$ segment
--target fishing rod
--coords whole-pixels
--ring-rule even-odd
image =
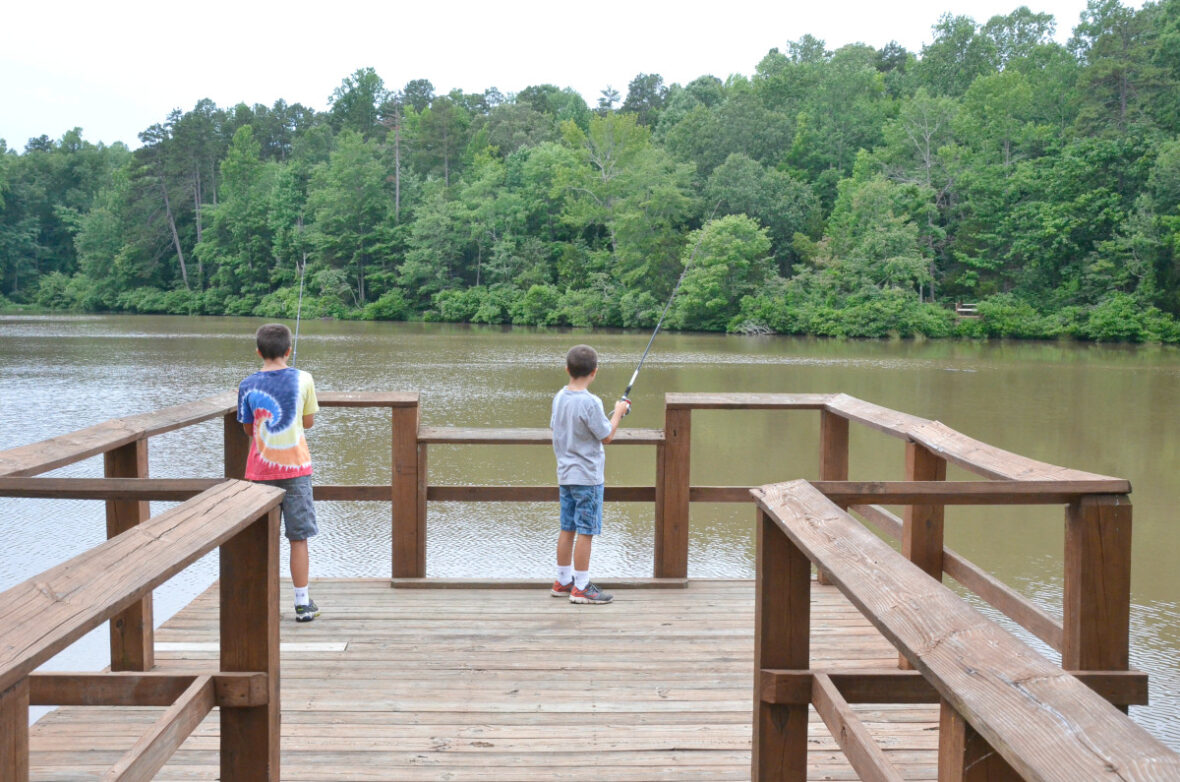
[[[686,273],[690,269],[705,236],[704,229],[707,224],[712,221],[721,201],[717,201],[709,217],[702,226],[700,234],[687,263],[682,271],[660,316],[638,364],[620,400],[630,403],[629,395],[636,381],[643,364],[649,353],[666,315],[680,287]],[[624,415],[628,415],[630,411],[630,404]]]
[[[301,316],[301,310],[304,286],[304,280],[306,268],[306,253],[304,253],[300,267],[300,284],[297,308],[296,326],[294,335],[292,351],[291,366],[295,367],[297,356],[297,349]]]

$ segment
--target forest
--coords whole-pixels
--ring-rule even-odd
[[[681,330],[858,337],[991,337],[1180,343],[1180,0],[1147,1],[1138,11],[1115,0],[1091,0],[1064,45],[1056,41],[1056,19],[1025,7],[983,22],[948,14],[937,20],[922,51],[854,44],[831,50],[810,35],[765,53],[751,75],[703,75],[686,84],[666,84],[659,74],[636,74],[623,95],[608,86],[590,102],[571,89],[543,83],[512,93],[438,93],[424,77],[394,88],[370,67],[344,77],[321,111],[283,101],[223,108],[206,99],[140,132],[138,145],[89,143],[81,129],[27,140],[22,152],[0,140],[0,309],[294,317],[302,288],[302,317],[650,329],[680,279],[666,325]],[[979,318],[957,318],[956,302],[976,304]]]

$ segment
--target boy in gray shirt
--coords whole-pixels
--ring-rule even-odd
[[[596,351],[588,345],[576,345],[567,352],[566,368],[570,378],[569,384],[557,393],[552,403],[551,422],[560,496],[560,533],[557,546],[557,577],[550,593],[556,597],[569,596],[570,603],[587,604],[606,604],[614,598],[589,581],[589,564],[594,536],[601,533],[605,456],[603,445],[612,441],[621,419],[630,409],[629,400],[618,400],[610,418],[606,417],[602,401],[587,390],[597,375],[598,359]]]

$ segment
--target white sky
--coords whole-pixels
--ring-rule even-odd
[[[440,94],[455,88],[478,93],[493,85],[506,94],[540,82],[575,88],[592,107],[607,84],[625,96],[627,85],[637,73],[660,73],[666,84],[687,82],[701,75],[752,74],[766,51],[811,33],[832,48],[858,41],[880,48],[893,39],[915,53],[931,40],[931,28],[943,12],[971,16],[978,24],[1019,7],[1021,0],[915,0],[891,4],[876,0],[824,0],[820,2],[612,0],[573,3],[560,0],[486,0],[482,2],[413,2],[210,0],[182,4],[173,0],[122,0],[113,4],[85,0],[59,0],[53,3],[11,2],[0,14],[0,135],[11,149],[23,150],[27,139],[45,134],[55,138],[80,125],[87,140],[139,145],[137,134],[178,107],[186,111],[205,96],[224,109],[239,102],[271,104],[279,98],[321,110],[342,79],[361,67],[374,67],[389,88],[399,88],[411,79],[428,78]],[[1086,0],[1031,0],[1029,7],[1056,17],[1058,41],[1068,39]]]

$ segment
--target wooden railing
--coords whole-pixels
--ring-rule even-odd
[[[0,780],[19,782],[29,779],[29,709],[31,705],[169,706],[157,721],[102,777],[111,780],[150,780],[214,706],[219,707],[221,780],[279,780],[280,703],[279,698],[278,535],[280,490],[236,480],[222,481],[193,498],[110,538],[107,542],[0,594],[0,604],[5,606],[4,644],[0,644]],[[35,669],[102,622],[128,617],[128,606],[141,606],[155,588],[216,547],[220,552],[220,665],[218,673],[126,673],[34,673]],[[128,492],[91,487],[91,495],[113,503],[141,501],[119,498]],[[150,621],[143,635],[151,640]],[[0,490],[0,497],[16,494]]]
[[[840,394],[673,394],[666,395],[664,429],[622,429],[614,444],[655,446],[655,486],[607,486],[606,500],[654,503],[654,579],[683,583],[688,571],[689,513],[691,502],[750,502],[750,486],[694,486],[691,481],[692,414],[694,410],[770,410],[819,412],[818,480],[813,486],[838,508],[851,511],[900,542],[901,554],[936,583],[946,573],[1059,652],[1064,669],[1092,673],[1089,682],[1121,705],[1145,702],[1143,676],[1129,673],[1131,487],[1126,480],[1048,465],[974,440],[943,425]],[[188,499],[225,479],[149,479],[148,440],[152,436],[219,417],[223,419],[224,476],[234,479],[243,475],[248,443],[237,420],[233,393],[109,422],[46,441],[0,452],[0,493],[8,496],[91,497],[106,500],[108,536],[117,541],[147,522],[148,499]],[[544,429],[481,429],[422,426],[418,393],[323,393],[319,402],[325,407],[390,408],[392,469],[389,484],[372,486],[316,485],[316,500],[365,500],[391,503],[391,574],[396,584],[426,579],[427,501],[555,501],[555,486],[431,486],[427,471],[429,446],[550,445],[550,432]],[[1009,505],[1048,503],[1065,506],[1064,602],[1060,621],[943,544],[944,507],[957,504]],[[150,589],[140,589],[110,609],[112,671],[149,671],[154,664]],[[852,421],[905,441],[905,480],[897,482],[849,482],[849,432]],[[104,457],[104,479],[72,479],[30,477],[101,453]],[[986,479],[982,481],[945,481],[948,462]],[[812,693],[851,683],[831,677],[822,680],[811,678]],[[901,668],[908,668],[917,658],[912,649],[899,648]],[[888,512],[881,505],[906,506],[901,518]],[[7,726],[20,706],[3,708]],[[816,558],[823,578],[829,562]]]
[[[1131,506],[1129,481],[1042,463],[977,441],[941,424],[840,394],[670,394],[666,395],[664,429],[621,429],[613,444],[655,446],[655,486],[607,486],[606,500],[654,503],[654,579],[682,583],[688,572],[689,512],[691,502],[749,502],[749,486],[708,486],[691,484],[691,426],[693,410],[771,410],[819,412],[818,484],[835,500],[898,541],[907,558],[939,580],[944,572],[1061,653],[1064,667],[1076,670],[1126,670],[1129,660]],[[389,408],[392,475],[386,485],[316,485],[316,500],[365,500],[391,503],[391,576],[400,584],[426,578],[427,501],[532,501],[557,499],[555,486],[432,486],[428,479],[428,450],[431,445],[550,445],[548,429],[483,429],[422,426],[418,393],[326,393],[319,395],[323,407]],[[148,438],[217,417],[223,417],[225,477],[242,477],[249,443],[236,419],[235,396],[229,393],[164,410],[111,421],[57,438],[0,452],[0,486],[6,477],[31,476],[102,453],[108,482],[91,488],[107,497],[108,535],[115,535],[147,518],[147,500],[190,496],[212,484],[148,480]],[[943,544],[944,505],[961,504],[1064,504],[1066,521],[1063,617],[1060,621]],[[898,484],[848,482],[850,421],[905,441],[905,481]],[[151,594],[117,616],[111,624],[112,670],[148,670],[152,667]],[[86,484],[63,479],[25,479],[8,483],[8,489],[57,496],[86,491]],[[988,479],[980,483],[945,480],[948,462]],[[883,509],[880,504],[908,506],[900,518]]]
[[[1120,669],[1070,675],[991,622],[848,515],[824,488],[801,480],[756,489],[758,545],[756,595],[753,781],[807,779],[808,707],[813,705],[861,779],[902,780],[849,703],[941,703],[938,755],[938,780],[1149,780],[1180,779],[1180,758],[1110,704],[1142,703],[1146,695],[1146,678]],[[811,567],[814,562],[917,671],[831,672],[810,668]],[[918,502],[955,496],[944,487],[912,484],[889,495]],[[1052,491],[1074,503],[1082,498],[1059,486]],[[841,491],[844,502],[862,495],[860,491]]]

